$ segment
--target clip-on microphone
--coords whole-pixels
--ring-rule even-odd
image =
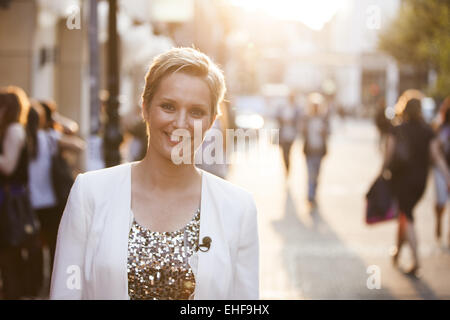
[[[212,241],[210,237],[206,236],[207,237],[203,237],[202,242],[202,243],[198,245],[198,250],[205,252],[209,251],[211,244]],[[202,248],[206,248],[207,249],[202,249]]]

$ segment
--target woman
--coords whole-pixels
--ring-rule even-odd
[[[424,193],[430,163],[429,162],[430,155],[437,166],[441,169],[444,174],[447,186],[450,186],[450,176],[445,162],[439,150],[439,144],[432,130],[424,121],[422,117],[420,100],[416,99],[411,99],[407,102],[402,114],[402,124],[394,128],[387,141],[387,149],[384,168],[390,168],[392,175],[392,184],[399,208],[399,220],[397,238],[397,246],[393,253],[393,264],[397,265],[401,249],[405,241],[408,242],[412,250],[413,258],[413,265],[407,273],[411,275],[417,275],[420,265],[417,252],[417,241],[413,223],[414,222],[413,213],[414,208]],[[403,157],[408,159],[398,161],[402,158],[398,155],[401,149],[407,151],[402,151]]]
[[[191,160],[177,165],[179,158],[193,160],[194,150],[200,146],[206,130],[210,128],[216,118],[217,108],[223,97],[225,89],[223,75],[207,56],[191,48],[175,48],[155,58],[147,74],[143,97],[142,111],[149,135],[148,150],[142,161],[78,175],[68,200],[60,226],[52,281],[51,298],[58,299],[258,299],[258,242],[256,209],[251,194],[213,175],[195,168]],[[201,130],[201,137],[194,136],[194,125]],[[180,150],[181,145],[189,147]]]
[[[28,134],[32,142],[30,152],[30,160],[28,168],[29,184],[30,196],[31,204],[37,215],[41,226],[41,237],[44,243],[48,248],[50,256],[49,266],[51,271],[53,267],[53,261],[55,252],[58,228],[63,209],[65,204],[59,204],[54,189],[51,170],[52,164],[52,156],[61,148],[73,150],[78,152],[83,149],[83,141],[76,137],[70,137],[61,132],[54,129],[55,125],[52,115],[54,111],[49,107],[50,103],[32,101],[32,108],[29,113],[27,127]]]
[[[6,198],[6,193],[10,192],[25,202],[28,196],[27,184],[28,180],[27,168],[28,164],[28,143],[25,129],[29,108],[29,101],[24,91],[17,87],[9,87],[0,90],[0,209]],[[23,258],[22,253],[26,251],[30,254],[28,261],[34,258],[34,251],[24,247],[23,244],[13,245],[2,241],[0,249],[0,265],[3,282],[3,298],[8,299],[18,299],[27,295],[37,295],[39,287],[39,279],[31,279],[37,281],[32,283],[33,289],[27,278],[30,274],[29,264]],[[4,232],[0,237],[3,241]]]

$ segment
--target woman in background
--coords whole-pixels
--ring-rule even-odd
[[[277,119],[279,127],[279,141],[282,151],[283,158],[285,166],[286,174],[286,178],[289,174],[290,166],[290,152],[293,144],[297,136],[299,112],[296,103],[296,97],[293,92],[289,96],[287,103],[280,106],[278,112]]]
[[[406,274],[417,275],[420,265],[417,250],[417,240],[414,228],[414,223],[413,210],[421,198],[425,189],[430,162],[429,163],[430,155],[434,162],[440,169],[444,175],[447,186],[450,186],[450,176],[445,162],[439,149],[439,143],[432,130],[425,122],[422,116],[420,99],[410,99],[401,114],[402,124],[393,128],[393,132],[388,136],[384,168],[393,168],[393,161],[397,162],[394,156],[395,152],[400,148],[407,149],[407,160],[402,161],[402,165],[396,165],[395,169],[391,169],[392,173],[392,184],[395,196],[398,202],[399,211],[397,241],[397,245],[393,253],[393,261],[394,265],[398,265],[398,259],[403,245],[406,241],[410,246],[413,254],[413,264],[411,268]]]
[[[318,93],[311,93],[308,97],[308,112],[302,120],[302,129],[304,140],[304,153],[306,158],[308,175],[308,200],[311,206],[316,206],[316,195],[322,159],[327,154],[327,143],[329,132],[329,125],[325,110],[324,109],[324,99],[322,95]]]
[[[38,217],[41,228],[41,237],[44,245],[49,249],[49,263],[46,267],[49,271],[51,276],[56,245],[58,228],[60,220],[65,203],[59,203],[55,194],[52,178],[52,158],[61,148],[77,151],[82,151],[83,147],[83,141],[76,137],[66,135],[64,132],[73,132],[70,128],[64,129],[64,126],[55,124],[53,117],[54,109],[49,107],[50,103],[40,103],[36,101],[32,101],[32,110],[29,114],[27,126],[28,135],[33,143],[30,152],[30,160],[28,168],[30,198],[32,206]],[[54,129],[55,127],[63,129],[63,132]],[[73,124],[72,128],[77,128]],[[47,281],[49,285],[50,277]]]
[[[6,192],[10,192],[25,201],[28,196],[28,146],[29,146],[25,129],[30,105],[28,98],[23,90],[17,87],[7,87],[0,90],[0,208],[5,202]],[[2,277],[4,299],[18,299],[25,296],[36,295],[39,288],[30,288],[30,283],[27,283],[27,276],[31,276],[25,260],[21,253],[27,251],[22,245],[12,246],[2,242],[0,250],[0,265]],[[3,238],[4,234],[0,234],[0,238]]]

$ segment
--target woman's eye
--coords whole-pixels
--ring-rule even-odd
[[[199,109],[195,109],[191,111],[191,113],[193,116],[200,117],[204,115],[206,113],[203,110]]]
[[[169,104],[163,104],[161,105],[162,109],[169,111],[173,111],[175,110],[174,106],[173,106]]]

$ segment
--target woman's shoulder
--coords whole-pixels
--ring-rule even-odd
[[[8,142],[11,145],[13,145],[18,148],[22,148],[24,146],[26,139],[26,132],[24,127],[20,123],[16,122],[11,124],[6,128],[2,143],[4,144]]]
[[[11,136],[22,139],[25,139],[26,133],[24,126],[18,122],[13,122],[15,123],[10,124],[7,129],[6,132],[7,132],[7,136]]]
[[[89,171],[81,174],[80,175],[84,181],[84,185],[88,185],[93,192],[98,188],[109,187],[122,186],[123,184],[130,175],[130,169],[131,163],[122,164],[107,168]]]
[[[411,134],[409,133],[416,130],[414,128],[416,125],[409,122],[402,122],[402,123],[395,125],[394,124],[391,128],[391,134],[393,134],[395,136],[405,136]]]
[[[422,136],[423,136],[428,139],[432,139],[436,135],[432,128],[429,124],[424,121],[423,121],[419,123],[419,127],[421,128],[422,132]]]
[[[50,140],[56,139],[57,136],[52,129],[48,130],[42,129],[38,129],[37,132],[37,137],[41,140],[49,141]],[[47,143],[49,143],[48,141]]]
[[[123,189],[130,185],[129,176],[129,163],[107,168],[80,173],[76,178],[75,182],[72,188],[74,193],[79,194],[81,198],[85,201],[89,208],[94,208],[99,204],[108,202],[114,199],[118,200],[123,198],[123,193],[128,191]]]

